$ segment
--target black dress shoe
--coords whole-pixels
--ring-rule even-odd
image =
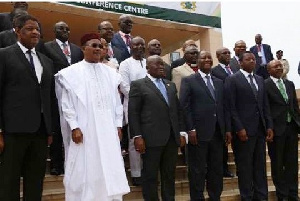
[[[50,171],[50,175],[54,175],[58,176],[58,175],[62,174],[62,170],[57,168],[52,168]]]
[[[278,201],[289,201],[288,198],[278,198]]]
[[[224,171],[223,176],[224,177],[229,177],[230,178],[234,177],[234,174],[229,171]]]
[[[142,181],[141,177],[132,177],[132,185],[135,186],[141,186],[142,185]]]

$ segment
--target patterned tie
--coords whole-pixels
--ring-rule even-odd
[[[232,75],[233,74],[229,65],[228,65],[226,66],[225,67],[226,71],[228,75]]]
[[[131,39],[129,35],[127,34],[125,34],[126,44],[128,46],[130,46]]]
[[[167,93],[165,86],[162,81],[162,80],[158,78],[155,80],[156,84],[156,85],[159,90],[163,96],[168,105],[169,105]]]
[[[254,94],[256,99],[257,99],[258,93],[258,91],[253,81],[253,75],[251,74],[249,74],[250,84],[252,90]]]
[[[213,87],[211,83],[211,79],[209,75],[204,76],[206,77],[207,81],[207,83],[206,84],[214,100],[215,100],[215,92]]]
[[[30,65],[32,69],[32,70],[35,74],[35,68],[33,59],[30,48],[26,53],[29,55],[29,59]]]
[[[283,83],[281,79],[280,78],[277,82],[278,84],[279,90],[284,99],[287,104],[288,102],[288,97],[286,91],[285,91]],[[288,111],[287,118],[287,122],[290,122],[291,120],[291,116],[289,112]]]
[[[65,43],[62,44],[63,48],[63,52],[67,58],[67,56],[70,56],[70,53],[68,49],[68,45]]]

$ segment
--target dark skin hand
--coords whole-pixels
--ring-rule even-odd
[[[83,142],[83,135],[80,129],[78,128],[74,129],[72,131],[72,137],[73,143],[74,141],[77,145],[78,144]]]
[[[121,128],[121,127],[117,127],[118,134],[120,142],[122,139],[123,134]]]
[[[239,131],[238,130],[237,135],[240,141],[244,142],[248,140],[248,137],[245,129],[243,129]]]
[[[141,137],[136,137],[134,140],[134,144],[136,151],[140,153],[141,154],[145,153],[145,148],[146,150],[145,143],[145,142],[143,138]]]
[[[266,140],[268,142],[273,142],[273,138],[274,134],[272,129],[267,129],[267,133]]]
[[[4,133],[0,132],[0,155],[3,151],[4,149],[4,143],[3,134]]]
[[[188,134],[188,138],[189,142],[193,145],[197,145],[198,143],[196,131],[189,131]]]
[[[184,136],[180,136],[180,147],[184,147],[186,144],[186,140]]]
[[[227,147],[230,143],[231,145],[232,136],[231,132],[226,132],[225,135],[225,141]]]

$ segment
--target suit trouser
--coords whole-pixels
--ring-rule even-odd
[[[161,196],[163,201],[175,201],[175,172],[178,153],[178,146],[175,141],[174,137],[171,135],[170,139],[165,146],[155,147],[147,147],[145,152],[142,156],[143,160],[142,179],[142,187],[143,197],[145,201],[159,201],[158,194],[158,173],[160,170],[161,182]]]
[[[228,159],[228,145],[227,147],[225,141],[223,144],[223,173],[227,172],[228,170],[229,172],[228,167],[228,163],[227,165]]]
[[[59,170],[63,170],[64,168],[63,150],[62,145],[63,145],[63,141],[61,132],[60,132],[53,135],[53,141],[50,147],[50,157],[51,159],[50,168],[55,168]]]
[[[235,145],[236,159],[238,174],[238,182],[241,198],[242,200],[246,201],[254,199],[268,199],[268,192],[266,172],[266,149],[265,136],[262,128],[260,125],[258,133],[254,136],[248,136],[248,140],[244,142],[240,141],[238,137],[235,140]]]
[[[282,136],[274,136],[273,142],[268,144],[269,155],[271,159],[271,165],[273,182],[276,188],[276,194],[278,198],[289,198],[289,200],[297,200],[298,194],[298,142],[297,125],[293,120],[291,123],[287,123],[285,131]],[[275,132],[276,135],[276,129]]]
[[[4,144],[5,142],[4,152],[0,156],[0,201],[20,201],[20,181],[21,173],[23,176],[23,201],[40,201],[42,196],[43,186],[43,180],[45,175],[46,165],[47,141],[47,137],[45,129],[44,124],[42,124],[40,129],[34,133],[12,133],[4,134]]]
[[[203,193],[205,185],[205,178],[206,180],[206,187],[211,201],[219,201],[223,188],[223,140],[222,136],[220,132],[216,132],[213,137],[210,141],[198,141],[198,145],[194,145],[188,144],[188,173],[190,189],[190,193],[191,201],[196,201],[205,200]]]
[[[132,139],[130,138],[130,134],[129,125],[128,128],[128,136],[129,142],[128,146],[129,158],[131,173],[131,177],[141,177],[142,161],[140,153],[136,151],[134,144],[134,139]]]

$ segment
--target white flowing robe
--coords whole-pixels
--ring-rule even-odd
[[[118,90],[118,86],[120,82],[120,75],[110,68],[101,63],[93,64],[89,63],[84,60],[60,71],[55,75],[56,87],[56,94],[59,102],[61,126],[66,153],[65,172],[64,183],[66,194],[66,201],[118,201],[122,200],[122,196],[130,191],[127,180],[117,131],[117,127],[122,127],[123,111]],[[83,134],[83,143],[75,144],[71,138],[71,130],[75,128],[80,128]]]

